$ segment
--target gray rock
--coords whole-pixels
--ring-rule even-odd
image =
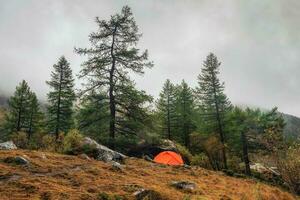
[[[136,200],[161,200],[163,199],[159,193],[153,190],[143,189],[141,189],[133,193],[134,196]]]
[[[113,161],[111,161],[112,167],[113,170],[118,171],[122,171],[124,167],[124,165],[123,167],[120,163]]]
[[[100,160],[106,162],[114,161],[119,162],[123,162],[124,160],[127,156],[124,155],[118,152],[114,151],[103,145],[98,144],[96,141],[88,137],[85,137],[83,140],[83,145],[87,145],[91,147],[91,148],[95,148],[96,152],[97,150],[97,154],[95,158],[95,159]]]
[[[145,158],[143,159],[150,162],[154,162],[152,158],[150,156],[146,155],[142,157]]]
[[[175,143],[173,141],[166,139],[162,140],[162,141],[159,147],[164,150],[167,151],[173,151],[178,152],[178,148],[177,148]]]
[[[190,192],[196,189],[196,184],[191,182],[185,181],[173,181],[171,184],[171,186],[175,187],[175,188]]]
[[[260,163],[255,163],[250,165],[250,169],[258,173],[263,174],[273,174],[275,176],[280,176],[280,173],[279,173],[277,168],[275,167],[268,167]]]
[[[17,156],[15,157],[8,157],[4,159],[4,162],[9,163],[11,163],[19,165],[28,165],[30,162],[25,158],[21,156]]]
[[[8,142],[0,143],[0,150],[13,150],[17,149],[17,146],[11,141],[6,141]]]
[[[84,153],[77,156],[80,158],[86,160],[91,160],[91,158],[86,154]]]

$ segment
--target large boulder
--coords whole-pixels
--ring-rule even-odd
[[[8,141],[6,142],[0,143],[0,150],[13,150],[17,149],[17,147],[12,141]]]
[[[82,145],[89,148],[94,150],[94,154],[93,156],[96,160],[100,160],[105,162],[109,162],[113,161],[118,162],[123,162],[123,160],[128,156],[126,156],[103,145],[98,144],[96,141],[88,137],[85,137],[82,142]]]

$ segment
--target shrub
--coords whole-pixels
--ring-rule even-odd
[[[239,173],[243,173],[245,168],[245,164],[242,162],[240,157],[233,155],[229,153],[227,155],[227,162],[228,168],[234,171],[235,172]]]
[[[204,151],[208,158],[211,166],[214,170],[219,170],[223,168],[222,165],[223,165],[222,158],[222,149],[224,148],[217,137],[213,136],[206,139],[203,144]]]
[[[47,134],[43,136],[42,139],[40,146],[41,149],[47,151],[56,151],[56,145],[55,136],[48,134]]]
[[[11,136],[11,139],[15,144],[17,147],[22,148],[27,148],[28,146],[28,138],[27,133],[23,132],[15,132],[17,133],[13,133]]]
[[[204,154],[204,153],[200,153],[192,157],[191,163],[192,165],[196,165],[204,168],[211,169],[211,166],[208,158],[207,155]]]
[[[177,153],[181,154],[181,155],[183,158],[185,162],[185,163],[190,164],[190,163],[192,159],[192,155],[186,147],[181,145],[177,143],[176,144],[176,148],[177,148],[179,152]]]
[[[77,155],[81,148],[81,142],[82,144],[83,137],[79,132],[78,130],[74,129],[72,130],[70,130],[64,138],[63,143],[63,152],[68,154],[72,154]]]
[[[285,154],[281,156],[278,160],[278,164],[277,164],[279,172],[280,172],[283,179],[285,181],[292,192],[298,195],[300,195],[300,145],[294,147],[290,147]]]

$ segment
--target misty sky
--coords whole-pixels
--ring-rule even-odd
[[[278,106],[281,111],[300,116],[300,11],[300,0],[294,0],[193,0],[156,0],[108,1],[97,0],[0,0],[0,93],[12,94],[16,85],[23,79],[27,80],[40,99],[45,99],[48,88],[44,81],[49,79],[51,69],[61,55],[65,55],[76,75],[80,69],[80,65],[85,58],[74,53],[74,47],[89,47],[88,34],[97,29],[94,20],[96,16],[102,19],[108,19],[110,15],[120,11],[123,5],[129,5],[132,9],[139,28],[143,35],[139,44],[140,48],[149,50],[149,56],[155,65],[153,69],[147,70],[144,76],[135,78],[138,87],[157,97],[165,79],[169,78],[175,83],[179,83],[184,78],[193,88],[197,83],[197,75],[200,71],[204,59],[209,52],[215,53],[221,62],[221,79],[226,83],[226,92],[231,101],[236,104],[243,104],[268,108]]]

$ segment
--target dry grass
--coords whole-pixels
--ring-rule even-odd
[[[154,190],[160,193],[164,199],[176,200],[189,199],[216,200],[220,199],[247,200],[290,200],[295,199],[292,195],[275,187],[256,182],[249,179],[239,179],[225,176],[219,173],[199,168],[188,169],[180,167],[163,166],[137,159],[131,158],[126,161],[124,171],[114,171],[109,164],[94,160],[88,161],[75,156],[69,156],[44,152],[32,151],[18,150],[16,151],[0,151],[0,200],[10,199],[14,200],[29,199],[63,199],[96,199],[100,193],[115,194],[132,200],[132,194],[136,189],[141,187]],[[175,180],[186,180],[196,183],[198,187],[193,193],[185,193],[170,186],[170,182]],[[31,163],[29,166],[20,166],[4,163],[3,159],[7,157],[16,155],[27,156]],[[44,153],[47,158],[42,158]]]

